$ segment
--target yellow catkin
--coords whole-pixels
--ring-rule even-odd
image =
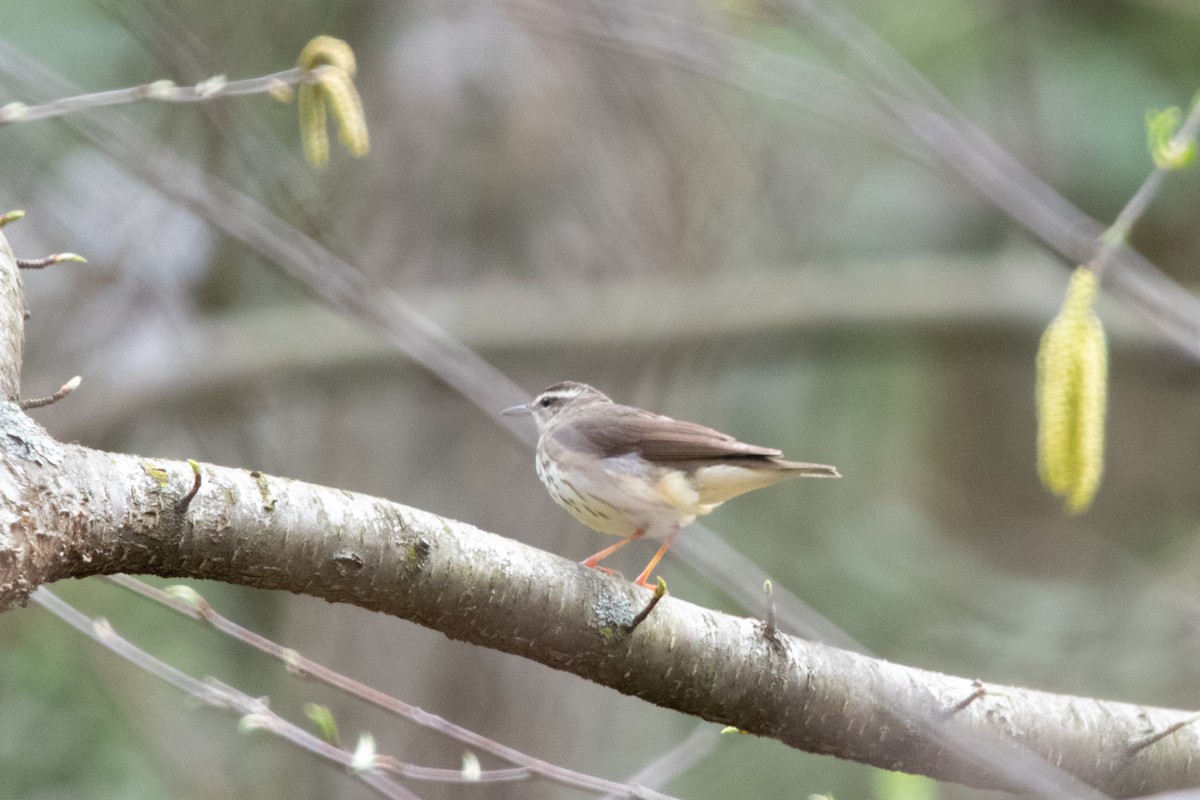
[[[1103,470],[1104,430],[1106,406],[1107,352],[1104,334],[1098,317],[1089,311],[1078,362],[1079,375],[1078,380],[1079,389],[1076,404],[1077,422],[1075,428],[1074,454],[1078,465],[1078,471],[1066,504],[1069,513],[1080,513],[1089,507],[1099,486]]]
[[[356,157],[364,156],[369,151],[369,138],[360,98],[349,75],[339,70],[326,68],[321,71],[320,85],[324,90],[329,107],[339,127],[339,138],[350,154]]]
[[[1071,480],[1069,469],[1070,408],[1069,373],[1071,368],[1067,357],[1061,320],[1055,319],[1043,334],[1037,357],[1038,462],[1041,480],[1052,493],[1063,494],[1068,490]]]
[[[317,85],[303,84],[299,87],[298,98],[298,108],[302,146],[307,160],[318,169],[325,167],[329,157],[329,145],[326,124],[326,111],[321,90]]]
[[[303,48],[296,66],[309,74],[300,86],[298,101],[302,143],[307,160],[317,168],[325,167],[329,158],[329,145],[326,127],[326,103],[338,125],[340,139],[350,154],[356,157],[364,156],[369,150],[369,137],[360,99],[352,80],[356,72],[356,61],[352,50],[346,42],[329,36],[317,36]]]
[[[346,42],[331,36],[324,35],[315,37],[306,44],[297,60],[297,67],[308,72],[319,66],[327,65],[337,68],[352,78],[356,73],[356,61],[352,50]]]
[[[1102,325],[1092,308],[1098,287],[1098,277],[1087,267],[1079,267],[1073,274],[1061,310],[1042,336],[1037,358],[1036,400],[1038,420],[1038,473],[1050,492],[1065,498],[1068,513],[1080,513],[1089,507],[1098,488],[1103,469],[1103,448],[1107,371],[1107,354]]]

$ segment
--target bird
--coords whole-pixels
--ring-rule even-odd
[[[598,563],[631,542],[647,536],[662,540],[662,545],[634,583],[653,590],[648,578],[683,528],[735,496],[797,476],[841,477],[834,466],[785,460],[781,450],[748,444],[714,429],[615,402],[602,392],[584,383],[565,381],[546,388],[530,402],[504,409],[502,415],[531,415],[539,431],[535,460],[536,473],[554,501],[585,526],[623,538],[580,562],[583,566],[614,574]]]

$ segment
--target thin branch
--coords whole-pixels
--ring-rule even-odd
[[[16,259],[17,266],[21,269],[35,270],[65,262],[75,262],[86,263],[86,259],[78,254],[66,252],[68,253],[57,253],[37,259]]]
[[[532,770],[522,767],[482,771],[472,774],[467,774],[462,770],[424,767],[408,764],[386,756],[378,756],[374,761],[377,768],[409,779],[443,783],[460,783],[464,784],[527,781],[533,774]]]
[[[23,400],[18,403],[21,410],[24,411],[45,407],[53,404],[63,399],[77,389],[81,383],[81,376],[75,376],[51,395],[40,398]]]
[[[107,578],[119,586],[163,605],[187,617],[204,622],[220,632],[279,660],[296,674],[308,676],[370,704],[504,760],[559,784],[615,797],[671,800],[668,796],[639,786],[623,784],[570,770],[533,757],[389,695],[335,671],[240,625],[215,611],[203,597],[186,587],[178,587],[173,591],[163,591],[131,576],[114,575]]]
[[[1107,268],[1114,254],[1126,243],[1135,223],[1144,213],[1156,195],[1166,177],[1172,170],[1165,166],[1157,164],[1120,212],[1111,226],[1103,235],[1101,249],[1090,265],[1094,272],[1102,275]],[[1174,137],[1176,141],[1187,141],[1195,139],[1200,128],[1200,94],[1198,94],[1187,116]]]
[[[1131,754],[1135,754],[1149,746],[1154,744],[1186,727],[1194,724],[1200,720],[1200,714],[1196,714],[1184,719],[1176,722],[1160,731],[1150,735],[1141,740],[1134,743],[1130,746],[1130,750]]]
[[[194,480],[192,486],[186,495],[185,495],[176,503],[175,508],[177,512],[182,513],[186,512],[191,502],[199,492],[202,484],[202,472],[199,463],[194,460],[189,459],[188,462],[192,469],[194,474]]]
[[[244,721],[249,718],[251,727],[267,731],[310,753],[350,769],[354,766],[354,754],[329,744],[312,734],[284,720],[269,709],[263,701],[249,696],[214,679],[200,681],[148,654],[115,632],[111,625],[101,619],[90,619],[43,587],[32,595],[33,602],[102,646],[141,669],[208,706],[233,712],[242,716]],[[416,795],[382,775],[367,770],[349,773],[385,797],[401,800],[417,800]]]
[[[222,76],[214,76],[191,86],[178,86],[168,79],[126,88],[90,93],[85,93],[33,105],[10,103],[0,108],[0,127],[17,122],[27,122],[57,117],[97,108],[124,105],[148,100],[175,103],[201,102],[219,98],[257,94],[278,94],[281,88],[301,83],[307,77],[304,71],[294,68],[261,77],[229,81]]]
[[[627,630],[631,633],[635,630],[646,620],[657,605],[667,594],[667,587],[665,581],[659,576],[656,588],[651,598],[646,604],[644,608],[635,616],[629,624]]]
[[[543,3],[524,0],[505,0],[506,14],[529,29],[556,37],[573,36],[597,45],[650,59],[718,81],[754,95],[786,103],[837,126],[837,130],[878,140],[917,162],[953,174],[1073,264],[1085,263],[1096,256],[1105,226],[1087,216],[957,111],[925,78],[858,19],[836,5],[820,0],[782,0],[773,6],[782,9],[796,33],[835,53],[866,79],[864,84],[803,60],[717,31],[700,28],[660,14],[628,12],[628,19],[598,19],[593,15],[555,9],[553,14],[540,13]],[[1190,358],[1200,361],[1200,301],[1132,248],[1122,246],[1111,253],[1105,286]]]

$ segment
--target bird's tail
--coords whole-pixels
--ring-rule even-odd
[[[841,477],[840,473],[835,466],[803,462],[796,462],[777,459],[774,463],[789,470],[797,473],[801,476],[818,477]]]
[[[740,462],[730,461],[697,469],[692,475],[693,484],[701,503],[710,506],[709,510],[732,498],[750,491],[766,487],[786,479],[805,476],[824,477],[840,477],[838,470],[833,466],[802,462],[795,462],[772,458]]]

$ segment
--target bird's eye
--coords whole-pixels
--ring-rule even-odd
[[[544,397],[540,399],[538,404],[543,408],[548,408],[554,404],[554,399],[551,397]]]

